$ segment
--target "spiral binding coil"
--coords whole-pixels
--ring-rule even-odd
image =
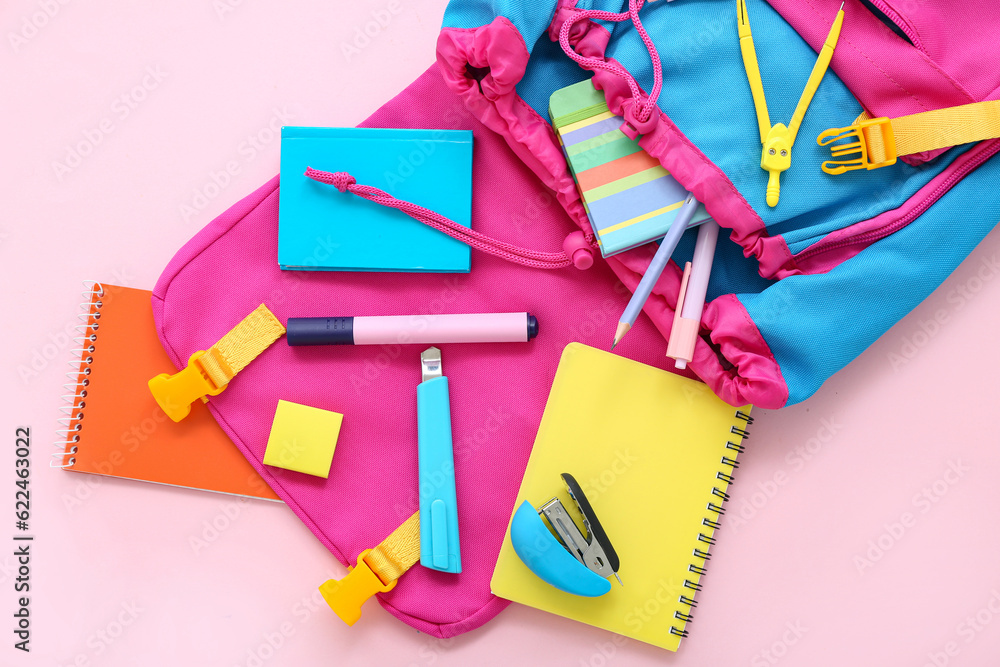
[[[701,544],[695,547],[692,552],[693,556],[701,561],[701,565],[694,563],[689,564],[688,571],[700,577],[708,572],[704,566],[711,558],[710,549],[716,542],[716,537],[699,532],[698,540]],[[691,612],[697,605],[694,594],[702,589],[701,583],[685,579],[683,587],[691,591],[690,595],[682,593],[677,600],[687,608],[687,612],[675,611],[673,617],[685,624],[695,620]],[[707,503],[706,509],[719,517],[725,514],[724,504],[730,497],[726,491],[714,486],[712,492],[713,499]],[[728,441],[725,448],[733,452],[732,456],[724,455],[721,459],[721,463],[729,467],[731,472],[738,468],[739,464],[735,457],[746,449],[742,444]],[[712,531],[721,528],[721,522],[705,516],[701,524]],[[725,488],[734,481],[733,474],[719,471],[715,477],[725,484]],[[750,437],[748,431],[733,424],[729,432],[743,439]],[[753,422],[753,417],[742,411],[736,411],[735,418],[744,421],[748,428]],[[689,636],[688,630],[672,626],[669,633],[682,638]]]
[[[82,428],[90,375],[99,329],[100,310],[103,304],[100,298],[104,296],[104,288],[99,282],[85,282],[86,289],[81,295],[87,300],[80,303],[81,312],[76,316],[82,322],[74,327],[79,334],[72,339],[79,347],[70,350],[75,355],[68,363],[73,370],[65,374],[72,380],[62,386],[68,392],[61,396],[64,403],[60,409],[64,416],[58,419],[57,439],[53,444],[57,451],[53,452],[50,466],[66,469],[74,465]]]

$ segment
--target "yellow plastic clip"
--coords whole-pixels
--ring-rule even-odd
[[[148,382],[149,389],[162,410],[175,422],[179,422],[190,413],[190,404],[199,399],[207,403],[207,396],[215,396],[222,392],[234,376],[285,333],[285,328],[265,305],[261,304],[217,342],[206,351],[198,351],[190,356],[187,367],[174,375],[164,374],[157,375]]]
[[[177,423],[189,415],[191,403],[199,399],[207,403],[207,396],[219,395],[228,385],[216,386],[210,379],[199,360],[207,352],[203,350],[192,354],[186,367],[173,375],[163,373],[149,380],[148,385],[157,403],[167,416]]]
[[[367,549],[359,555],[356,566],[341,580],[329,580],[318,588],[328,604],[341,619],[351,627],[361,616],[361,605],[376,593],[390,591],[395,587],[397,579],[385,584],[371,568],[365,559],[372,549]]]
[[[833,160],[824,162],[821,167],[826,174],[837,175],[850,171],[864,168],[870,170],[895,164],[897,157],[896,141],[890,119],[885,117],[862,121],[845,128],[831,128],[821,133],[816,140],[820,146],[830,146],[832,158],[858,154],[857,158],[837,161]],[[880,150],[873,155],[870,143],[870,137],[879,139]],[[831,145],[838,141],[856,138],[856,141]],[[873,134],[879,132],[878,138]]]

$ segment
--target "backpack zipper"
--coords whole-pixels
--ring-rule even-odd
[[[843,239],[826,243],[820,242],[796,255],[793,260],[800,262],[831,250],[858,244],[870,244],[878,241],[905,227],[922,214],[935,203],[959,181],[976,168],[1000,151],[1000,140],[994,140],[990,146],[956,170],[908,213],[901,218],[876,229]]]
[[[925,51],[918,35],[904,18],[884,0],[862,0],[862,3],[871,10],[876,10],[883,15],[876,18],[887,20],[897,27],[913,46],[923,52]]]

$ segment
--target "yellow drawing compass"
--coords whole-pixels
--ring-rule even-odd
[[[756,111],[762,145],[761,168],[769,172],[769,179],[766,191],[767,204],[772,207],[778,204],[780,192],[779,174],[790,167],[792,146],[807,109],[831,61],[840,33],[844,15],[842,4],[805,86],[788,127],[781,123],[771,126],[759,68],[748,18],[745,0],[738,0],[738,31],[742,56]]]

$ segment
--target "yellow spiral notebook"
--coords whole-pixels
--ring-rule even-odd
[[[579,597],[556,589],[535,576],[516,555],[510,543],[509,525],[491,581],[492,592],[501,597],[567,617],[674,651],[687,633],[716,529],[749,422],[751,405],[736,409],[715,396],[706,385],[657,368],[573,342],[563,352],[514,508],[526,500],[536,508],[558,496],[581,526],[583,522],[559,475],[567,471],[579,482],[619,556],[622,587],[612,577],[610,593],[594,598]]]

